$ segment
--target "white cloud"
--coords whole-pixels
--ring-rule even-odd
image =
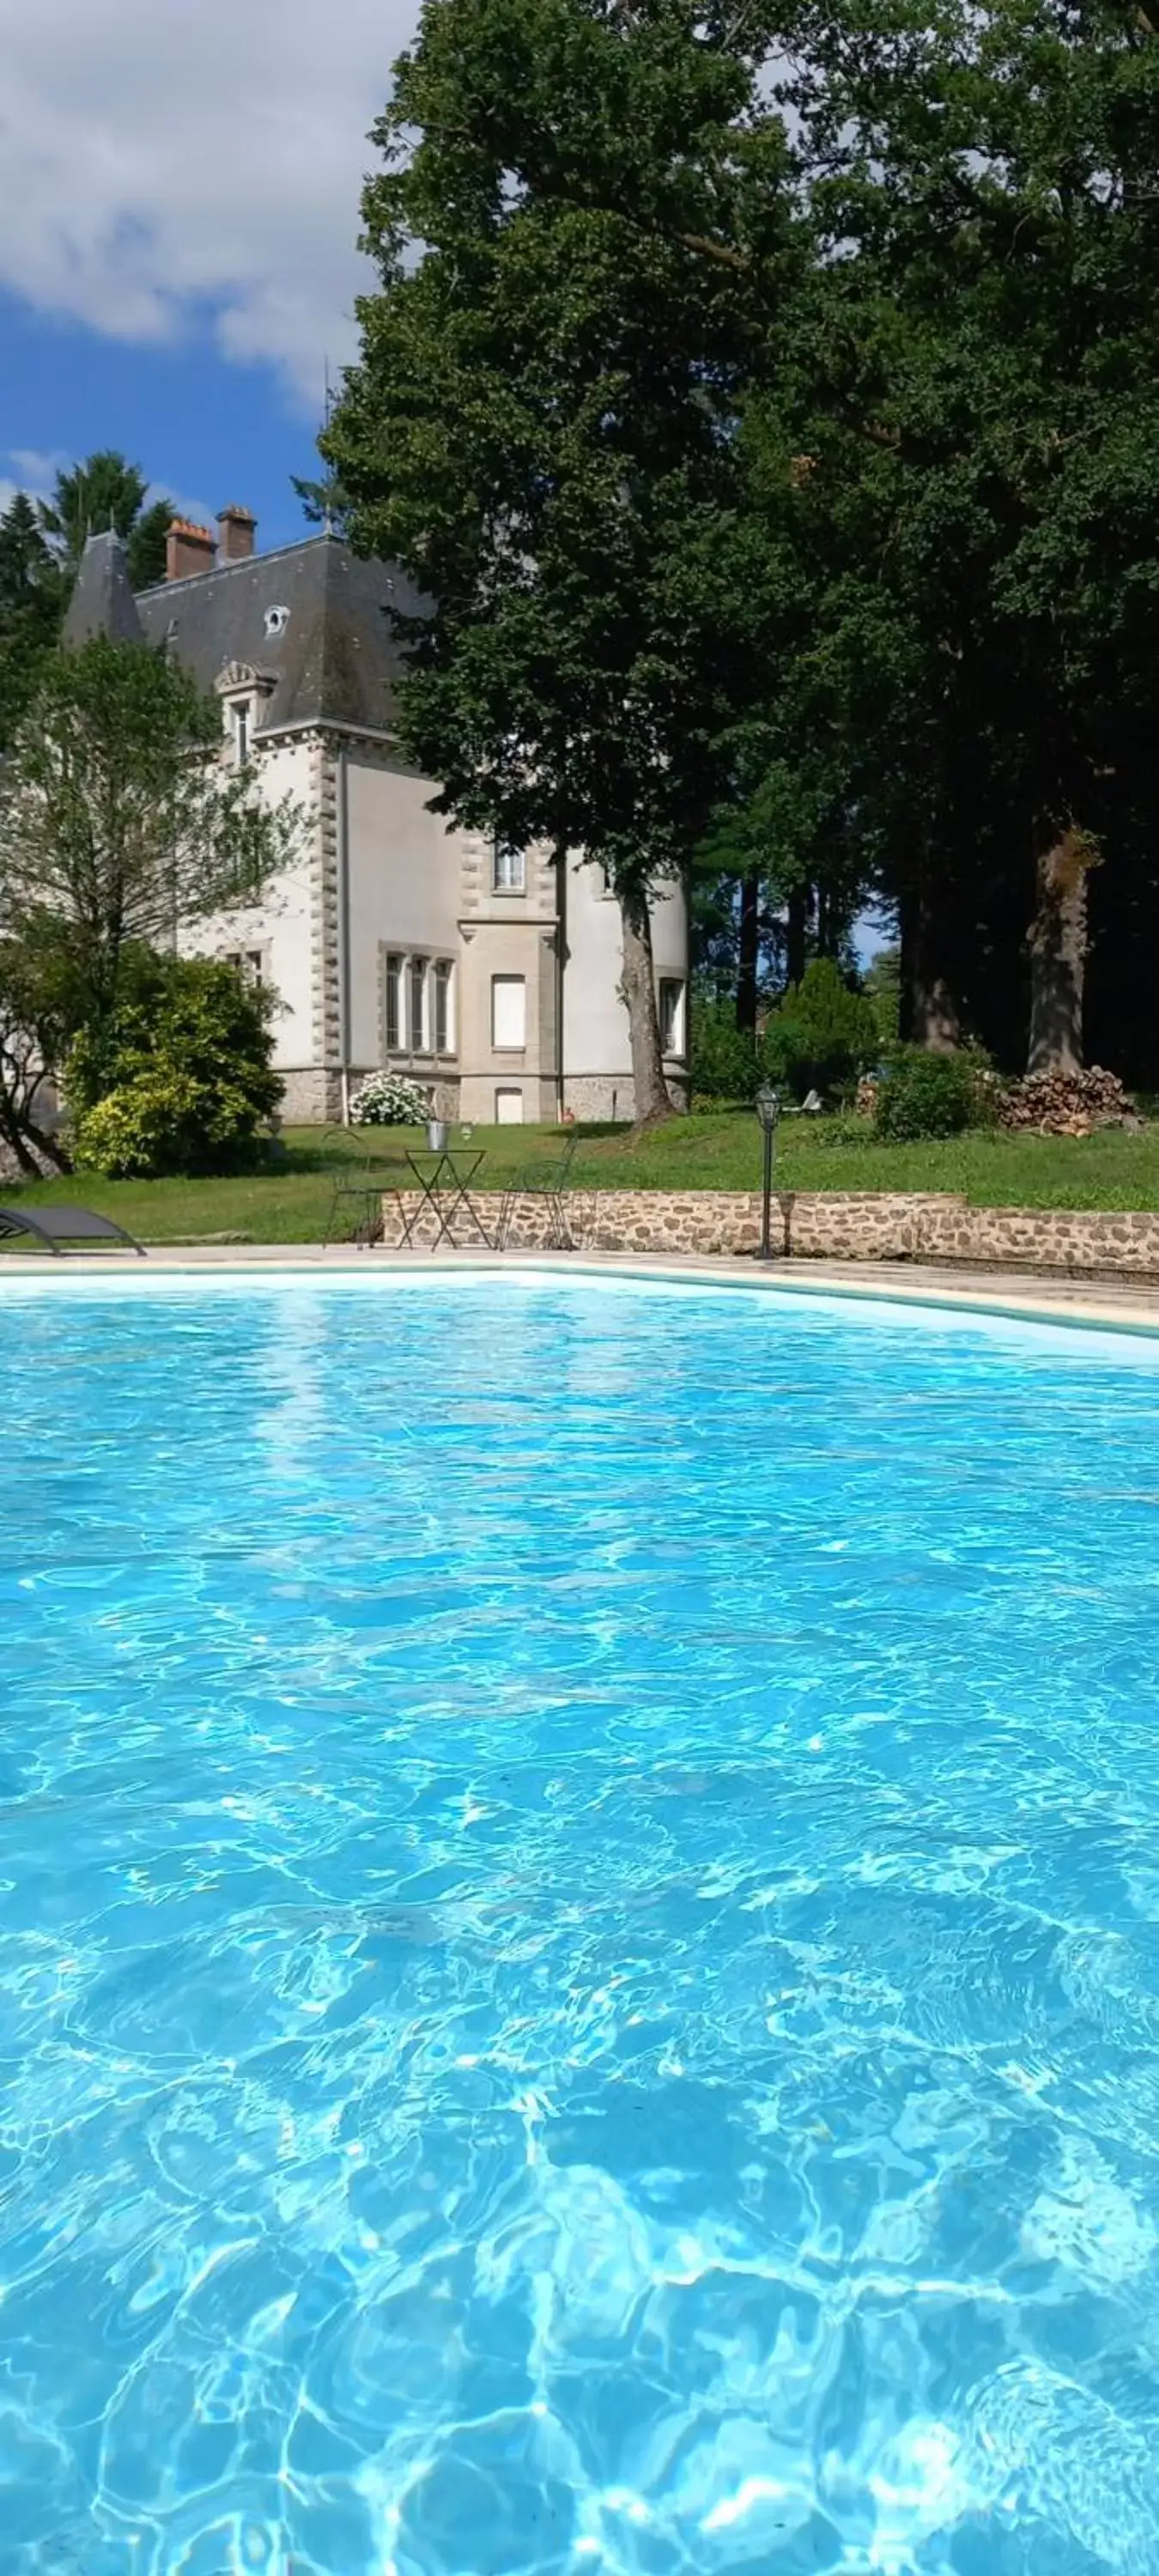
[[[45,496],[51,489],[58,471],[68,466],[71,460],[64,450],[43,451],[15,447],[7,452],[7,460],[14,467],[21,488],[36,496]]]
[[[0,516],[5,513],[19,491],[35,499],[45,498],[51,489],[57,469],[69,461],[63,454],[49,454],[22,448],[0,451],[0,460],[11,472],[0,472]]]
[[[356,251],[361,183],[375,157],[365,134],[388,96],[391,64],[412,30],[415,0],[246,0],[203,0],[196,10],[130,0],[0,0],[0,281],[37,307],[129,341],[160,341],[178,335],[192,314],[210,310],[226,356],[275,363],[311,410],[319,409],[323,355],[340,364],[356,346],[351,304],[366,275]]]

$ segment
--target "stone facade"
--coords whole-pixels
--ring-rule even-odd
[[[223,763],[246,765],[258,796],[296,808],[300,826],[294,858],[256,904],[241,902],[181,927],[182,949],[226,958],[277,995],[274,1068],[286,1078],[286,1120],[334,1119],[361,1073],[385,1066],[414,1077],[449,1116],[478,1123],[535,1123],[564,1115],[628,1120],[635,1114],[630,1033],[622,992],[622,921],[602,868],[579,852],[505,851],[434,812],[436,782],[416,775],[399,754],[396,697],[400,663],[391,612],[421,607],[399,567],[360,559],[330,533],[257,555],[252,517],[231,506],[220,518],[220,544],[208,530],[177,527],[167,580],[134,597],[121,540],[105,531],[87,543],[68,608],[67,641],[109,634],[170,650],[202,691],[220,699]],[[674,1100],[687,1095],[688,922],[684,889],[674,876],[650,900],[657,1003]]]
[[[776,1258],[925,1263],[1159,1276],[1159,1213],[972,1208],[963,1197],[929,1193],[785,1193],[775,1194],[771,1246]],[[698,1256],[755,1254],[760,1244],[761,1202],[758,1192],[581,1189],[568,1196],[568,1221],[577,1248],[627,1253]],[[507,1241],[511,1249],[541,1250],[550,1242],[550,1209],[542,1199],[530,1198],[513,1207]],[[421,1206],[416,1194],[388,1195],[384,1201],[383,1242],[389,1248],[403,1241],[402,1206],[412,1221]],[[416,1245],[434,1241],[434,1219],[427,1211],[413,1230]],[[491,1193],[480,1201],[489,1233],[498,1219],[500,1199]],[[469,1226],[460,1223],[456,1239],[469,1248]]]
[[[322,1126],[340,1122],[342,1115],[342,1086],[340,1073],[320,1066],[288,1068],[282,1076],[285,1087],[280,1113],[282,1125]]]

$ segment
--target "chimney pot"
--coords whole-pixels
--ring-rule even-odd
[[[227,563],[248,559],[254,554],[257,521],[252,513],[240,504],[228,504],[218,515],[218,560]]]
[[[168,582],[178,581],[211,570],[214,566],[216,550],[212,531],[175,517],[169,524],[166,542],[166,578]]]

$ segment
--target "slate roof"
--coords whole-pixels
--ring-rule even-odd
[[[380,733],[394,730],[392,683],[401,663],[387,610],[421,613],[422,603],[398,568],[356,558],[341,539],[321,534],[292,545],[138,593],[134,612],[147,641],[168,647],[208,694],[225,666],[234,660],[275,676],[275,685],[263,708],[259,734],[269,735],[290,727],[329,722]],[[266,630],[269,611],[288,611],[281,633]],[[92,548],[108,541],[90,540],[74,596],[75,607]]]
[[[118,641],[142,641],[143,629],[129,580],[124,545],[118,536],[110,532],[89,537],[81,560],[63,628],[65,643],[78,646],[99,633]]]

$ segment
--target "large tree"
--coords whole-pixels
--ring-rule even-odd
[[[0,917],[10,938],[41,953],[49,940],[67,963],[73,1028],[86,1027],[96,1045],[115,1014],[126,959],[136,947],[173,948],[182,924],[240,900],[251,901],[296,852],[301,819],[289,799],[275,806],[262,801],[252,768],[234,769],[223,762],[220,708],[203,698],[180,665],[144,644],[116,643],[98,636],[76,651],[59,650],[50,658],[0,777]]]
[[[1117,881],[1141,864],[1159,818],[1153,759],[1159,536],[1159,50],[1150,12],[1122,0],[837,0],[790,2],[781,14],[782,84],[815,240],[813,359],[806,388],[770,386],[766,435],[771,454],[805,444],[815,463],[800,499],[827,582],[807,664],[835,733],[848,746],[852,809],[879,852],[883,884],[900,905],[904,978],[922,1034],[951,1036],[964,1016],[1010,1053],[1016,1013],[1040,1063],[1080,1059],[1086,868],[1096,850],[1105,858],[1092,898],[1112,919]]]
[[[443,786],[439,808],[516,846],[537,840],[602,861],[619,898],[637,1116],[667,1114],[654,991],[648,895],[664,877],[685,870],[730,776],[729,734],[761,675],[736,424],[757,334],[792,255],[780,124],[760,109],[756,82],[762,48],[744,22],[671,0],[625,11],[616,0],[427,0],[415,49],[402,58],[377,138],[387,166],[366,189],[366,234],[382,282],[359,306],[363,346],[322,446],[344,494],[355,544],[400,561],[434,608],[403,628],[409,659],[400,718],[408,751]]]
[[[40,521],[68,575],[75,574],[89,536],[113,530],[125,543],[130,584],[137,591],[164,580],[167,530],[173,514],[173,502],[164,496],[148,501],[149,481],[141,469],[115,450],[101,450],[57,474],[51,498],[39,504]]]

